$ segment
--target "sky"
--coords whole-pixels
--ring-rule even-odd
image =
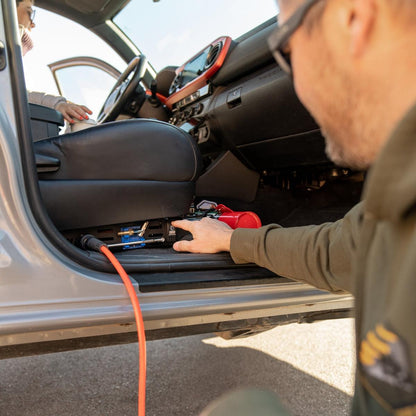
[[[275,0],[212,0],[161,0],[155,3],[151,0],[132,0],[123,14],[115,19],[122,29],[131,33],[131,38],[150,61],[157,71],[167,65],[180,65],[206,46],[220,36],[227,35],[235,38],[278,13]],[[31,33],[35,46],[23,59],[27,89],[57,94],[53,79],[47,64],[65,58],[77,56],[92,56],[105,60],[121,71],[127,66],[111,48],[100,39],[83,27],[42,9],[36,8],[35,27]]]
[[[107,44],[89,31],[83,27],[60,16],[46,11],[40,8],[36,8],[35,22],[36,26],[31,32],[31,36],[34,42],[34,48],[23,57],[26,83],[29,90],[40,91],[58,95],[53,78],[47,64],[66,58],[78,56],[91,56],[106,60],[118,69],[123,70],[126,64]]]
[[[115,21],[127,33],[134,33],[132,39],[149,58],[156,69],[160,69],[167,64],[179,66],[220,36],[230,36],[234,39],[277,14],[277,4],[275,0],[161,0],[155,3],[150,0],[137,0],[129,3],[125,9]]]

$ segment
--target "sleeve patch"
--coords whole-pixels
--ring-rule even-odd
[[[371,387],[370,394],[385,407],[391,408],[399,415],[407,415],[409,411],[414,411],[416,404],[416,388],[411,371],[411,367],[410,358],[406,342],[390,329],[387,329],[385,325],[378,324],[374,330],[368,332],[360,345],[358,357],[363,374],[367,380]],[[416,415],[416,413],[409,413],[412,415]]]

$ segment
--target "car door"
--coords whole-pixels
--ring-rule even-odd
[[[23,72],[13,0],[3,1],[0,11],[0,76],[0,191],[0,324],[0,358],[13,356],[136,341],[132,306],[122,283],[100,254],[84,251],[74,245],[59,232],[49,218],[40,195],[27,105],[26,88]],[[204,255],[177,254],[169,248],[120,254],[141,301],[148,339],[208,332],[247,332],[261,330],[281,323],[325,318],[335,312],[340,316],[351,308],[352,300],[348,295],[334,295],[285,278],[253,265],[235,265],[228,254]],[[147,155],[141,154],[136,163],[144,163]]]
[[[111,89],[122,73],[114,67],[101,59],[88,56],[77,56],[56,61],[47,65],[52,73],[59,94],[76,103],[87,103],[94,114],[98,114]]]

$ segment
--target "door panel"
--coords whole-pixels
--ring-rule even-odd
[[[52,73],[60,94],[73,102],[86,105],[92,110],[94,115],[98,114],[111,89],[120,75],[119,71],[109,64],[99,59],[90,57],[75,57],[54,62],[48,65]]]

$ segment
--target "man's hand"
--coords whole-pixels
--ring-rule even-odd
[[[206,217],[198,221],[179,220],[171,222],[173,226],[187,231],[191,233],[193,237],[193,240],[189,241],[184,240],[176,242],[173,246],[174,250],[179,251],[185,251],[195,253],[217,253],[223,251],[230,251],[230,243],[233,230],[226,223]]]
[[[73,118],[80,120],[89,120],[88,114],[92,114],[92,112],[89,108],[85,106],[67,102],[59,102],[55,108],[57,111],[61,112],[65,120],[72,124],[74,122]]]

